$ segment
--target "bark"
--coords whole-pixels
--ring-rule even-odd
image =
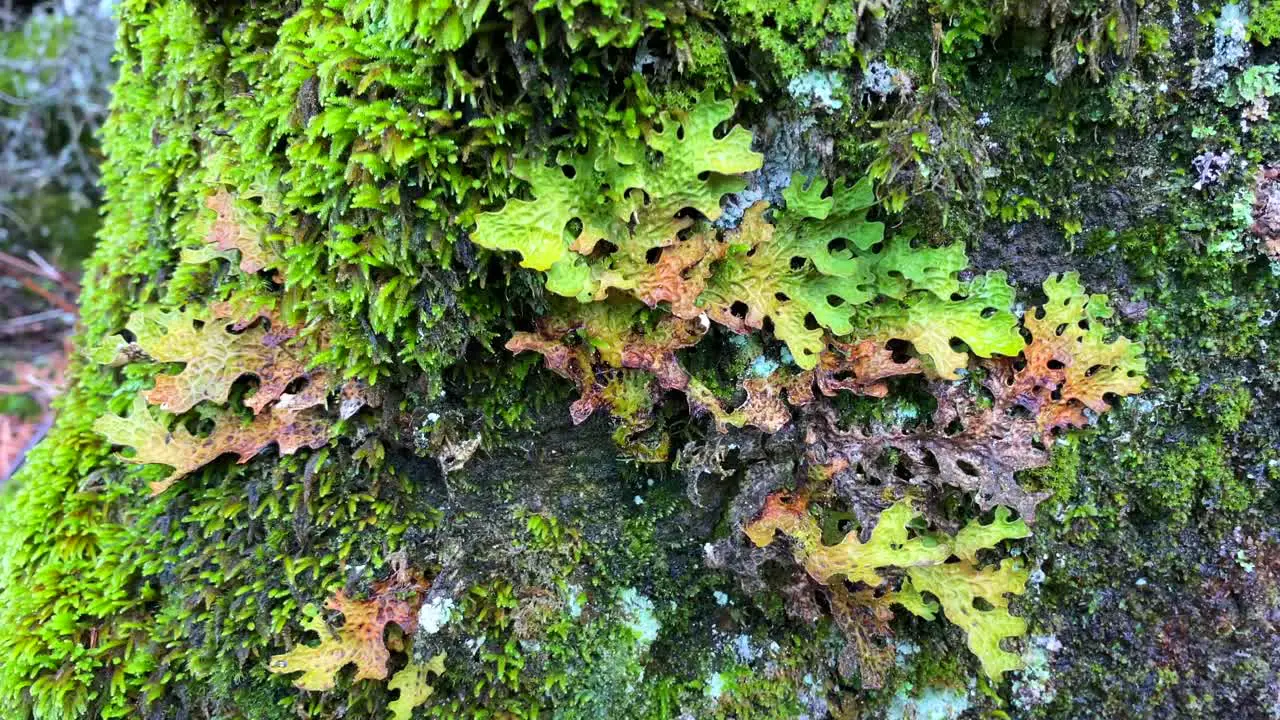
[[[1126,2],[924,2],[490,3],[132,0],[120,4],[119,77],[105,137],[105,221],[84,290],[77,353],[55,427],[6,489],[0,535],[0,703],[9,717],[384,718],[406,705],[406,686],[342,670],[331,690],[296,689],[272,658],[336,637],[344,616],[322,608],[333,596],[415,608],[373,643],[390,656],[386,677],[419,663],[432,691],[411,717],[1213,717],[1268,718],[1280,715],[1280,416],[1276,162],[1280,139],[1267,99],[1278,95],[1275,12],[1263,3],[1184,7]],[[1025,371],[970,339],[959,381],[907,335],[895,335],[880,366],[823,367],[781,390],[763,381],[795,371],[783,330],[723,307],[701,326],[671,331],[680,286],[613,337],[565,345],[557,359],[505,349],[514,334],[548,353],[589,328],[539,272],[485,241],[482,216],[527,200],[549,215],[562,207],[529,172],[622,177],[573,153],[630,147],[716,99],[733,101],[713,139],[732,144],[732,126],[747,128],[760,165],[701,213],[681,204],[664,219],[684,233],[728,238],[755,201],[798,207],[792,176],[873,181],[883,246],[905,240],[908,256],[960,242],[969,266],[945,279],[967,289],[1004,271],[1018,299],[1003,312],[1035,312],[1044,279],[1074,270],[1117,311],[1108,326],[1143,345],[1147,380],[1143,394],[1074,407],[1087,428],[1038,428],[1028,395],[1009,399],[994,380]],[[884,566],[885,586],[814,580],[784,534],[757,548],[743,531],[779,490],[804,491],[828,545],[852,530],[865,540],[880,513],[905,496],[919,509],[912,541],[1008,518],[996,505],[1039,504],[1028,539],[1011,532],[964,559],[976,567],[1009,561],[1028,573],[1026,592],[997,596],[1027,628],[998,644],[1021,668],[989,678],[957,623],[908,613],[906,569]],[[226,373],[184,414],[161,413],[146,396],[205,340],[185,340],[163,358],[129,320],[162,310],[200,321],[228,348],[252,335],[262,347],[213,357],[259,370]],[[172,471],[108,429],[147,411],[163,444],[235,430],[237,449],[151,493]],[[588,231],[611,200],[600,184],[574,201],[572,231]],[[655,191],[613,230],[635,234],[664,198]],[[297,441],[293,412],[306,413],[307,443]],[[734,252],[716,245],[708,273]],[[585,263],[621,250],[601,244]],[[442,674],[424,668],[443,653]]]

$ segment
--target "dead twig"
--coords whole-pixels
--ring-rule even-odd
[[[0,337],[11,336],[41,330],[46,323],[59,320],[69,325],[74,324],[75,316],[69,316],[62,309],[50,309],[26,315],[0,322]]]
[[[48,362],[41,365],[24,362],[15,363],[12,369],[14,383],[0,385],[0,395],[26,395],[40,405],[42,412],[38,418],[30,419],[0,414],[0,485],[8,480],[21,465],[26,455],[47,433],[52,425],[54,418],[52,403],[62,390],[65,382],[65,372],[72,349],[71,339],[64,336],[61,350],[47,355]]]
[[[45,288],[34,280],[28,277],[17,277],[16,279],[25,287],[62,311],[74,315],[78,315],[78,308],[74,303]]]
[[[78,316],[78,307],[67,295],[74,297],[79,293],[78,283],[69,278],[35,252],[28,252],[29,261],[0,250],[0,272],[11,277],[50,304],[73,316]],[[63,290],[62,294],[56,293],[42,285],[38,278],[53,283]]]
[[[71,293],[78,293],[79,289],[78,283],[65,275],[56,267],[34,251],[27,251],[28,261],[3,251],[0,251],[0,266],[5,266],[11,270],[42,278],[55,283]]]
[[[0,486],[8,481],[22,465],[28,452],[43,439],[52,426],[53,416],[47,413],[38,423],[27,422],[10,416],[0,416]]]

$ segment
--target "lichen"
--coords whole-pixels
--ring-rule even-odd
[[[924,619],[934,619],[939,605],[927,600],[923,592],[937,598],[948,620],[965,630],[970,650],[978,656],[987,675],[998,681],[1004,672],[1021,668],[1020,657],[1000,648],[1001,640],[1022,635],[1026,628],[1025,620],[1009,614],[1007,594],[1022,594],[1028,572],[1015,561],[1006,558],[997,568],[984,568],[977,555],[980,550],[996,547],[1001,541],[1026,537],[1030,534],[1024,521],[1011,521],[1007,509],[1000,508],[989,525],[971,521],[952,538],[918,533],[910,538],[908,529],[920,516],[903,500],[882,511],[866,542],[862,542],[854,530],[833,546],[823,543],[817,521],[808,514],[806,498],[774,494],[768,497],[761,516],[744,527],[744,531],[758,547],[769,546],[778,531],[792,540],[794,557],[819,584],[828,585],[837,577],[842,581],[877,588],[887,583],[880,570],[896,567],[906,574],[899,587],[876,596],[884,603],[897,603]]]
[[[334,687],[337,673],[348,664],[356,664],[355,680],[370,679],[380,680],[387,678],[389,653],[384,644],[383,636],[387,623],[395,623],[408,633],[414,630],[415,610],[410,604],[395,597],[392,590],[367,601],[353,601],[339,591],[326,603],[326,607],[341,613],[344,618],[343,626],[334,633],[318,614],[310,615],[305,627],[319,636],[320,642],[315,646],[302,646],[270,659],[271,672],[291,674],[301,672],[294,684],[303,690],[327,690]]]
[[[276,410],[257,415],[246,425],[232,412],[222,412],[211,415],[215,429],[207,436],[196,436],[180,425],[171,429],[154,417],[145,401],[139,397],[127,415],[104,415],[96,420],[92,429],[102,434],[110,443],[132,448],[134,454],[123,459],[131,463],[167,465],[173,467],[173,471],[162,479],[151,482],[152,493],[162,492],[179,479],[206,465],[225,453],[237,455],[240,463],[250,462],[261,450],[276,444],[281,455],[291,455],[303,447],[320,448],[329,441],[330,422],[316,412]]]
[[[654,613],[654,606],[652,600],[640,594],[633,588],[624,588],[620,596],[622,611],[627,626],[635,635],[636,641],[642,646],[647,646],[651,644],[657,639],[661,626]]]
[[[941,688],[927,687],[915,692],[909,692],[906,687],[896,695],[888,708],[886,717],[892,720],[957,720],[972,706],[966,694],[952,688]]]
[[[745,184],[732,176],[759,168],[760,156],[750,150],[750,133],[735,127],[722,138],[715,135],[716,126],[732,117],[733,105],[704,95],[692,111],[662,114],[645,132],[643,144],[621,139],[576,158],[565,153],[555,158],[557,167],[548,168],[539,160],[522,160],[513,173],[533,186],[534,200],[510,200],[500,210],[479,215],[473,241],[483,247],[521,252],[523,266],[547,272],[547,288],[556,294],[583,299],[602,299],[611,287],[629,291],[650,306],[669,300],[676,315],[688,317],[707,269],[701,264],[706,254],[695,240],[683,240],[679,235],[693,224],[681,214],[690,209],[714,221],[719,215],[721,197],[741,190]],[[601,241],[610,247],[602,256],[592,256]],[[647,159],[646,152],[661,158],[661,162]],[[694,283],[688,290],[682,288],[686,281]]]
[[[1194,85],[1208,87],[1220,87],[1227,81],[1229,68],[1238,68],[1249,55],[1248,34],[1249,19],[1247,10],[1238,3],[1228,3],[1223,5],[1214,24],[1213,46],[1212,55],[1196,70],[1193,81]]]
[[[95,358],[107,364],[119,365],[138,360],[160,363],[182,363],[186,366],[176,375],[162,374],[156,376],[156,387],[147,393],[147,401],[168,412],[184,413],[202,402],[227,403],[233,385],[242,377],[250,375],[258,379],[259,387],[245,402],[257,415],[269,404],[280,400],[291,384],[309,379],[302,348],[288,346],[296,331],[280,327],[278,317],[274,327],[251,318],[230,318],[218,313],[167,311],[149,308],[133,314],[124,328],[134,339],[126,343],[117,336],[107,339],[95,352]]]
[[[830,110],[838,110],[843,107],[844,101],[840,96],[845,93],[842,77],[833,72],[810,71],[790,81],[787,88],[792,95],[799,98],[803,98],[815,107]]]

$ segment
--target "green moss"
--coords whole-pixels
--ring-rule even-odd
[[[1262,0],[1252,0],[1248,30],[1251,39],[1265,46],[1270,46],[1271,42],[1280,36],[1280,8],[1273,3],[1266,2]]]
[[[718,0],[712,4],[712,10],[723,18],[736,45],[751,49],[766,60],[768,69],[779,79],[788,83],[814,66],[853,67],[860,58],[855,38],[861,22],[854,5],[817,0],[802,0],[798,2],[778,3],[755,0]],[[866,14],[868,20],[884,12],[873,5]]]
[[[498,100],[496,82],[483,89],[463,74],[445,48],[412,49],[399,41],[400,27],[373,23],[356,8],[337,14],[318,1],[292,9],[239,6],[210,11],[194,3],[123,3],[120,53],[123,69],[106,135],[107,216],[83,298],[83,348],[121,327],[127,313],[145,303],[207,301],[259,283],[215,263],[166,284],[178,247],[193,247],[195,217],[208,187],[222,185],[257,199],[287,260],[285,283],[301,291],[286,300],[286,315],[303,324],[344,317],[323,360],[369,381],[422,374],[425,397],[435,398],[446,383],[467,384],[467,403],[484,412],[491,427],[517,425],[552,392],[529,395],[508,372],[531,363],[479,354],[480,363],[458,364],[468,344],[487,345],[495,335],[489,328],[507,312],[473,282],[483,270],[450,221],[506,188],[504,159],[531,133],[536,118],[555,118],[584,137],[608,115],[607,88],[564,111],[567,84],[521,101]],[[334,473],[320,456],[239,473],[219,464],[163,498],[148,502],[137,477],[123,471],[88,426],[108,406],[120,409],[146,379],[124,381],[89,365],[74,366],[75,383],[48,443],[32,456],[7,501],[4,622],[17,629],[2,639],[10,658],[0,676],[0,694],[11,717],[125,716],[195,678],[227,691],[215,701],[257,707],[267,696],[293,702],[281,684],[227,682],[220,651],[252,657],[269,650],[300,601],[342,581],[347,566],[364,565],[370,574],[407,526],[430,527],[402,505],[403,478]],[[663,12],[565,5],[550,10],[564,25],[525,15],[518,25],[502,25],[528,48],[528,68],[575,45],[583,58],[633,44],[641,31],[665,23]],[[446,46],[472,30],[471,51],[503,59],[489,70],[497,76],[517,76],[492,30],[452,16],[436,19],[450,29]],[[584,61],[570,75],[592,79],[601,65]],[[462,104],[489,111],[459,125]],[[323,226],[330,242],[307,243]],[[397,100],[378,100],[394,87]]]
[[[921,647],[913,644],[902,644],[897,649],[898,655],[903,658],[903,671],[896,684],[901,690],[917,687],[948,688],[959,688],[967,685],[969,673],[963,658],[955,654],[946,652],[923,652]]]
[[[1236,378],[1215,385],[1211,388],[1206,402],[1203,407],[1203,412],[1199,414],[1202,419],[1215,423],[1227,432],[1234,432],[1240,429],[1253,410],[1253,395],[1240,378]]]
[[[763,670],[756,670],[746,666],[732,664],[711,674],[704,684],[703,693],[711,709],[707,717],[743,720],[758,718],[762,719],[799,716],[805,709],[800,697],[802,682],[797,683],[795,676],[799,669],[788,664]],[[784,659],[794,661],[793,656]]]
[[[1068,508],[1081,500],[1078,493],[1081,471],[1081,463],[1080,440],[1078,435],[1072,435],[1059,440],[1054,445],[1050,465],[1027,472],[1026,479],[1044,489],[1052,492],[1052,496],[1041,506],[1049,510],[1049,515],[1053,515],[1053,508]]]
[[[721,34],[704,22],[689,22],[677,37],[686,67],[685,71],[692,82],[691,87],[704,87],[721,95],[727,94],[737,84],[734,67],[729,56],[731,47]],[[677,105],[668,94],[662,98],[661,105],[672,106]]]
[[[1208,438],[1203,438],[1192,442],[1180,443],[1169,449],[1158,452],[1149,460],[1144,459],[1137,469],[1140,474],[1138,485],[1144,492],[1151,511],[1166,514],[1173,524],[1182,525],[1205,513],[1237,513],[1248,507],[1253,500],[1253,492],[1248,484],[1237,478],[1220,443]]]

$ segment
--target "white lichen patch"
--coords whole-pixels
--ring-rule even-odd
[[[862,88],[865,93],[874,95],[883,100],[894,94],[910,95],[913,87],[910,77],[904,72],[887,64],[882,60],[876,60],[868,64],[862,80]]]
[[[834,71],[824,71],[812,70],[792,80],[788,86],[788,92],[794,97],[808,101],[811,107],[820,108],[828,110],[840,110],[845,103],[838,97],[843,94],[845,88],[843,78]]]
[[[789,187],[793,173],[800,172],[811,174],[834,150],[834,140],[819,129],[815,118],[809,114],[798,117],[767,116],[761,126],[754,131],[760,139],[760,151],[765,155],[761,169],[746,174],[747,188],[726,198],[721,217],[714,223],[718,228],[729,229],[737,227],[747,208],[763,200],[775,205],[782,203],[782,191]]]
[[[565,606],[570,617],[576,620],[581,616],[585,603],[585,595],[580,586],[570,584],[565,587]]]
[[[799,698],[806,711],[799,716],[796,720],[815,720],[829,716],[829,704],[827,698],[827,689],[825,685],[811,674],[807,673],[802,677],[802,684],[798,692]]]
[[[713,701],[718,701],[722,695],[724,690],[724,681],[723,676],[719,673],[714,673],[707,679],[705,694]]]
[[[905,667],[910,660],[920,651],[920,646],[909,640],[901,640],[895,644],[895,661],[898,667]]]
[[[420,631],[428,635],[433,635],[437,633],[454,618],[454,603],[451,598],[443,597],[434,597],[423,604],[418,614],[418,622]]]
[[[910,694],[911,687],[907,686],[898,691],[886,712],[886,720],[956,720],[971,707],[968,694],[953,688],[944,688],[926,687],[917,694]]]
[[[753,662],[761,655],[761,651],[753,645],[751,637],[745,634],[739,634],[734,639],[732,645],[735,654],[740,662],[744,664],[749,665]]]
[[[749,367],[748,372],[755,377],[768,377],[780,367],[778,362],[766,356],[762,355],[756,358]]]
[[[632,588],[626,588],[621,592],[622,611],[624,618],[624,624],[635,633],[638,643],[647,647],[657,638],[661,625],[655,614],[653,601]]]
[[[1052,702],[1056,696],[1056,690],[1052,682],[1050,662],[1051,656],[1063,647],[1054,635],[1037,635],[1031,637],[1022,656],[1024,667],[1012,684],[1014,701],[1020,708],[1029,709]]]
[[[1213,54],[1202,62],[1193,72],[1192,85],[1196,88],[1222,86],[1228,79],[1227,68],[1240,68],[1249,55],[1248,27],[1249,21],[1248,13],[1240,3],[1233,3],[1224,6],[1214,25],[1214,41]]]

